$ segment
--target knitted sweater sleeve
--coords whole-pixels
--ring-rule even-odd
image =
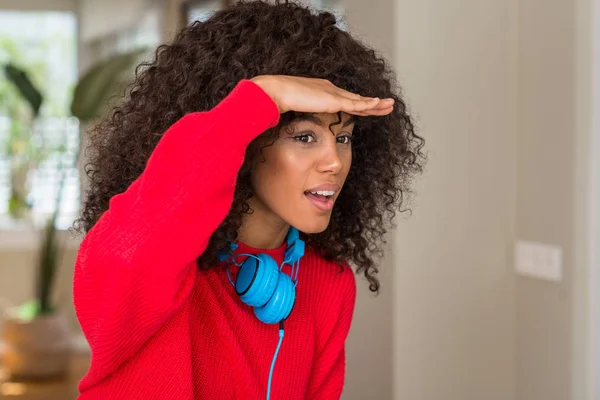
[[[318,354],[313,366],[310,385],[307,398],[311,400],[332,399],[340,399],[344,385],[346,361],[345,343],[349,333],[354,313],[356,297],[356,283],[354,274],[351,268],[346,265],[343,272],[328,286],[325,296],[321,301],[321,305],[331,305],[322,322],[322,331],[326,333],[321,341]]]
[[[204,251],[212,234],[227,215],[232,203],[237,176],[243,162],[246,148],[251,141],[279,121],[279,110],[270,97],[250,80],[242,80],[223,101],[210,111],[190,113],[181,118],[166,131],[153,151],[142,174],[123,192],[112,197],[107,210],[84,238],[76,258],[73,285],[74,304],[78,320],[92,351],[92,361],[88,373],[80,384],[81,391],[103,380],[140,349],[182,305],[191,292],[196,276],[195,260]]]

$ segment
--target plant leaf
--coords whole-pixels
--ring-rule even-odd
[[[21,320],[26,321],[30,321],[34,319],[39,313],[39,306],[37,301],[33,300],[28,302],[21,305],[18,309],[18,316]]]
[[[82,122],[86,122],[100,115],[109,99],[113,96],[118,94],[122,87],[124,76],[132,72],[133,65],[139,61],[142,54],[146,53],[146,48],[133,51],[117,55],[93,66],[78,82],[75,88],[71,108],[72,114]]]
[[[43,100],[43,98],[39,90],[34,85],[25,71],[11,64],[8,64],[4,67],[6,76],[10,82],[14,84],[26,101],[28,102],[32,109],[34,117],[37,117]]]
[[[57,235],[57,230],[55,226],[55,222],[58,211],[57,209],[48,220],[42,235],[41,247],[38,261],[37,292],[36,296],[40,306],[39,311],[40,314],[48,314],[52,312],[52,308],[50,302],[50,296],[59,260],[59,256],[61,252],[61,247]]]

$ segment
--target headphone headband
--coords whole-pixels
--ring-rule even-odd
[[[291,225],[286,236],[287,247],[283,263],[293,265],[304,255],[305,249],[305,242],[299,238],[299,231]],[[233,242],[228,246],[230,248],[219,251],[217,255],[219,261],[222,262],[227,261],[234,251],[239,247],[237,243]]]
[[[285,258],[284,263],[288,264],[293,265],[304,255],[305,249],[305,245],[304,241],[299,238],[299,233],[297,229],[291,226],[287,235],[287,241],[288,247],[285,253]]]
[[[288,246],[292,246],[298,239],[299,241],[299,231],[294,227],[290,226],[290,227],[286,236],[286,239]]]

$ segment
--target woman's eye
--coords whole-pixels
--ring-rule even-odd
[[[315,140],[313,136],[309,134],[306,134],[304,135],[295,136],[294,139],[301,142],[306,143],[308,143]]]
[[[347,136],[341,136],[336,139],[338,139],[338,143],[346,144],[350,144],[353,138],[352,139],[352,136],[345,135]]]

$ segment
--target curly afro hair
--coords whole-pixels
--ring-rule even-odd
[[[371,292],[378,292],[380,285],[376,276],[378,269],[374,258],[381,256],[386,234],[397,211],[403,213],[413,176],[422,170],[425,157],[421,151],[425,141],[416,134],[405,103],[397,92],[392,71],[381,56],[336,26],[336,17],[328,12],[316,13],[305,7],[289,2],[272,4],[260,1],[243,2],[217,12],[208,20],[194,23],[180,31],[172,42],[158,47],[152,61],[143,63],[136,70],[136,78],[127,91],[123,102],[90,132],[89,160],[84,169],[91,182],[79,217],[74,224],[75,230],[88,232],[108,208],[110,198],[124,191],[140,176],[153,150],[167,129],[187,113],[210,110],[229,94],[239,81],[261,75],[290,75],[327,79],[337,86],[352,92],[371,97],[395,98],[394,112],[384,117],[357,117],[353,135],[353,162],[343,189],[336,202],[328,228],[322,233],[305,235],[306,244],[328,260],[352,265],[367,278]],[[251,183],[252,166],[259,162],[261,146],[278,138],[279,132],[297,117],[297,113],[290,112],[282,115],[278,126],[266,132],[250,144],[244,164],[239,173],[233,203],[228,215],[211,237],[207,247],[197,260],[199,269],[217,265],[217,253],[235,239],[244,214],[251,211],[247,201],[253,194]]]

